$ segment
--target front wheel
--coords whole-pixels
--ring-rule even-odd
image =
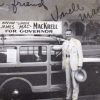
[[[1,91],[3,100],[32,100],[32,91],[30,86],[29,85],[29,84],[22,80],[17,79],[13,79],[15,80],[12,80],[8,82],[3,86]]]

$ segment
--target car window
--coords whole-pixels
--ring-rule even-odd
[[[45,46],[23,46],[21,47],[20,48],[20,62],[45,62],[47,59],[47,47]]]
[[[3,46],[1,47],[0,48],[0,63],[16,63],[17,61],[17,48],[14,46]],[[13,55],[13,56],[12,57],[12,55]]]

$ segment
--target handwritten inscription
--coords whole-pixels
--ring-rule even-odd
[[[70,15],[74,13],[75,12],[79,11],[83,11],[84,9],[84,7],[80,7],[80,5],[78,4],[72,3],[70,10],[69,8],[68,11],[64,12],[62,11],[60,14],[58,8],[59,7],[55,6],[56,10],[56,16],[54,18],[54,16],[51,12],[51,16],[54,21],[58,21],[58,19],[61,19],[67,15]]]
[[[90,9],[92,10],[84,13],[82,13],[82,11],[85,11],[85,7],[81,6],[78,4],[72,3],[70,8],[66,11],[64,11],[60,12],[58,7],[56,4],[55,8],[55,12],[50,14],[51,17],[53,21],[57,21],[60,20],[65,17],[69,15],[71,15],[75,12],[81,11],[81,13],[78,14],[78,17],[83,21],[85,21],[87,19],[91,19],[92,18],[100,12],[100,6],[94,9]],[[48,6],[46,6],[44,0],[40,0],[40,2],[38,3],[32,3],[28,1],[29,2],[22,2],[15,0],[13,0],[12,4],[11,2],[13,13],[17,13],[18,9],[18,7],[33,7],[31,6],[38,7],[42,7],[47,11],[49,12]],[[4,3],[1,3],[0,6],[1,7],[7,4]]]
[[[89,12],[81,14],[79,14],[79,16],[83,22],[85,19],[91,19],[92,18],[100,12],[100,7],[95,8],[97,9],[93,9]]]
[[[48,7],[44,4],[44,0],[41,0],[41,2],[36,4],[33,3],[33,4],[29,2],[26,2],[22,3],[15,0],[14,1],[11,5],[13,6],[13,13],[16,13],[19,5],[21,8],[22,6],[26,7],[35,6],[40,7],[44,7],[44,9],[48,10]]]

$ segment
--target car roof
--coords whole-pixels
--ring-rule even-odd
[[[55,38],[48,36],[5,36],[4,38],[0,37],[0,44],[6,44],[4,45],[9,44],[21,44],[19,45],[24,44],[37,44],[35,43],[40,44],[48,44],[57,43],[57,40]]]

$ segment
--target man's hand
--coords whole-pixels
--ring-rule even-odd
[[[52,50],[56,50],[54,51],[58,50],[62,50],[62,45],[54,45],[53,47],[52,45]]]

